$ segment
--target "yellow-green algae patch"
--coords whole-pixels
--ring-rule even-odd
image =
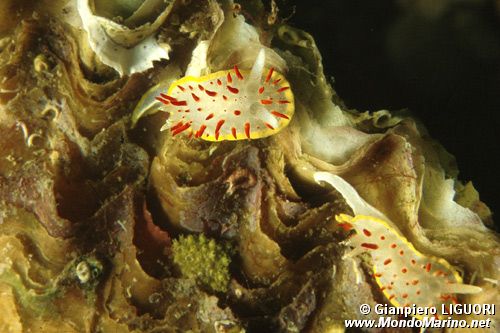
[[[173,241],[173,260],[184,277],[196,279],[197,283],[215,292],[226,292],[230,278],[229,270],[231,247],[227,244],[222,244],[218,243],[213,239],[209,239],[202,235],[195,235],[182,236],[178,239]]]

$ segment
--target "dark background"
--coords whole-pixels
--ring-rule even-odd
[[[473,182],[482,199],[493,212],[499,212],[500,154],[500,1],[494,0],[314,0],[301,1],[284,0],[279,3],[282,18],[292,14],[289,23],[311,33],[315,39],[322,54],[326,75],[333,77],[333,87],[349,107],[362,111],[383,109],[396,110],[408,107],[427,127],[431,135],[456,157],[460,172],[459,179]]]

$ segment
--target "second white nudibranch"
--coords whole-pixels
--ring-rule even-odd
[[[456,302],[455,294],[469,294],[481,292],[481,287],[464,284],[456,269],[444,259],[426,255],[420,252],[396,229],[394,224],[380,212],[363,200],[352,186],[340,177],[326,172],[319,172],[314,175],[317,182],[325,181],[342,194],[355,213],[354,217],[344,214],[336,217],[337,222],[346,230],[355,230],[345,244],[352,248],[343,258],[351,258],[362,253],[368,253],[371,258],[371,265],[373,276],[380,290],[387,298],[390,303],[398,307],[415,305],[421,307],[435,307],[439,310],[441,304]]]
[[[276,133],[289,124],[294,112],[294,97],[289,83],[284,76],[273,69],[264,69],[265,54],[262,48],[256,59],[251,71],[240,70],[237,66],[230,70],[221,71],[200,77],[185,77],[172,83],[166,94],[162,93],[156,99],[164,104],[164,111],[169,112],[169,117],[162,130],[169,129],[174,136],[182,133],[209,141],[252,139],[265,137]]]
[[[343,214],[336,217],[338,222],[346,229],[353,228],[356,232],[346,243],[354,249],[345,256],[350,257],[361,252],[367,252],[371,255],[373,276],[381,291],[393,305],[405,307],[414,304],[421,307],[437,307],[444,303],[456,302],[455,294],[463,294],[476,293],[481,291],[480,287],[464,284],[458,272],[444,259],[425,255],[415,249],[411,243],[382,220],[369,216],[357,215],[353,217]]]

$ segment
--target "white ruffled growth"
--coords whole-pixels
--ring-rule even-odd
[[[169,59],[168,52],[171,48],[167,45],[160,45],[155,38],[154,34],[150,34],[133,46],[127,47],[119,44],[115,41],[106,33],[104,25],[114,31],[130,32],[133,33],[133,30],[119,24],[104,17],[93,14],[88,0],[77,0],[77,9],[81,19],[83,28],[87,33],[90,46],[101,62],[113,68],[119,72],[120,76],[126,75],[130,75],[137,72],[141,72],[153,67],[153,61],[157,61],[163,59]],[[145,28],[154,28],[152,25]],[[161,15],[166,17],[166,13]]]

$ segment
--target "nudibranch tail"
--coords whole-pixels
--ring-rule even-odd
[[[350,184],[340,177],[331,173],[327,172],[315,172],[314,177],[315,181],[319,184],[322,182],[326,182],[338,191],[343,196],[347,203],[353,210],[356,215],[367,215],[376,217],[383,220],[389,220],[385,215],[369,204],[364,200]]]
[[[444,286],[443,287],[443,291],[444,293],[453,294],[474,294],[478,293],[482,291],[482,288],[474,285],[470,285],[461,283],[460,284],[456,283],[454,284],[448,284]]]
[[[252,90],[254,91],[261,87],[259,87],[259,84],[263,73],[265,62],[265,53],[264,49],[261,49],[258,54],[251,70],[248,77],[247,84],[248,90]]]
[[[164,105],[164,110],[169,112],[169,117],[162,130],[169,129],[173,136],[183,133],[187,135],[210,141],[253,139],[265,137],[276,133],[288,125],[294,113],[294,97],[289,83],[284,76],[272,68],[265,69],[265,53],[263,48],[259,53],[251,70],[241,70],[235,65],[233,69],[221,71],[200,77],[185,77],[173,82],[166,94],[162,93],[155,98]]]
[[[456,301],[454,294],[464,294],[477,293],[482,291],[481,287],[464,284],[461,277],[455,269],[444,259],[425,255],[420,252],[403,236],[396,231],[385,221],[371,216],[358,215],[354,217],[343,214],[336,216],[337,222],[350,225],[355,230],[355,234],[349,238],[348,243],[354,249],[344,257],[351,257],[365,251],[371,255],[373,276],[377,284],[390,303],[398,307],[413,304],[423,307],[437,307],[442,304]]]

